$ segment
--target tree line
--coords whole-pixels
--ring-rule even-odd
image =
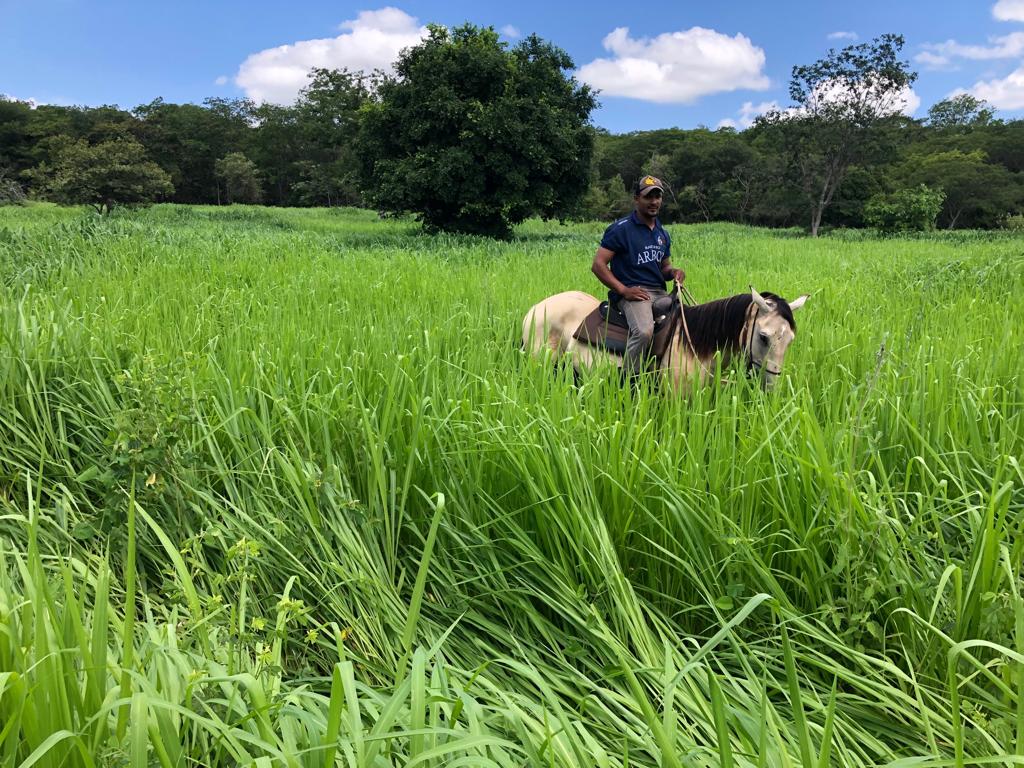
[[[729,221],[768,226],[804,226],[816,235],[820,228],[873,226],[888,230],[1020,226],[1024,197],[1024,121],[1001,121],[985,103],[965,94],[933,104],[924,119],[912,119],[891,108],[893,98],[916,78],[898,55],[904,40],[893,34],[827,54],[815,64],[794,67],[789,91],[794,106],[762,116],[749,129],[666,129],[614,134],[593,127],[590,119],[598,94],[573,80],[571,58],[535,35],[509,47],[493,29],[466,25],[451,30],[432,25],[426,41],[402,52],[391,76],[315,68],[293,105],[256,104],[246,99],[207,98],[202,104],[174,104],[158,99],[130,110],[113,107],[69,107],[0,100],[0,202],[29,198],[109,206],[163,200],[189,204],[260,203],[287,206],[367,206],[388,214],[415,214],[427,228],[501,235],[528,216],[608,220],[631,210],[631,184],[645,172],[660,176],[670,188],[662,214],[667,222]]]
[[[886,223],[883,209],[902,197],[916,200],[937,194],[941,199],[930,220],[939,228],[992,228],[1020,225],[1024,194],[1024,121],[994,120],[990,111],[967,95],[937,102],[920,121],[896,115],[874,127],[873,143],[849,168],[823,213],[822,226],[858,228]],[[700,128],[692,130],[668,129],[619,135],[601,134],[597,139],[594,181],[586,197],[591,217],[609,218],[629,210],[630,198],[622,183],[649,169],[673,186],[663,208],[663,219],[680,222],[729,221],[774,227],[802,226],[811,229],[811,216],[800,165],[789,146],[797,127],[760,121],[746,130]],[[959,117],[951,122],[943,117],[952,110]],[[924,223],[907,229],[928,229]]]

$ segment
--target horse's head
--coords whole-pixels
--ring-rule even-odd
[[[781,371],[787,349],[795,336],[795,324],[792,311],[798,310],[806,301],[809,295],[802,295],[791,302],[773,294],[762,295],[751,286],[752,301],[748,323],[744,328],[744,352],[747,357],[749,371],[763,374],[763,382],[766,389],[771,389]]]

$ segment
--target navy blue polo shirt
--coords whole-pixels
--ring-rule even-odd
[[[599,246],[615,253],[610,263],[612,274],[626,286],[640,286],[666,289],[661,269],[662,262],[670,257],[670,237],[657,218],[653,228],[649,228],[634,211],[630,216],[616,221],[607,228]],[[609,299],[614,302],[621,298],[619,293],[609,290]]]

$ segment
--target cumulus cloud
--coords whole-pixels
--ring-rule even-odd
[[[989,45],[966,45],[953,40],[937,43],[923,44],[923,51],[915,56],[915,61],[930,68],[951,68],[953,59],[984,60],[993,60],[1019,57],[1024,55],[1024,32],[1015,32],[1008,35],[989,38]]]
[[[729,127],[741,130],[748,128],[752,126],[757,117],[768,112],[781,110],[779,104],[775,101],[762,102],[756,105],[747,100],[738,111],[739,118],[725,118],[719,122],[718,127]]]
[[[228,76],[221,75],[216,78],[214,82],[216,86],[223,86],[227,84],[229,80]]]
[[[907,87],[902,90],[897,98],[897,107],[898,111],[909,117],[914,115],[917,111],[921,104],[921,99],[912,88]]]
[[[1008,110],[1024,109],[1024,64],[1005,78],[978,82],[969,90],[970,94],[989,103],[996,108]],[[969,92],[961,89],[949,95],[954,96]]]
[[[771,85],[762,70],[765,64],[765,52],[740,33],[731,37],[709,29],[694,27],[688,30],[661,34],[654,38],[632,39],[627,28],[620,26],[603,39],[603,47],[612,54],[612,58],[600,58],[582,66],[577,73],[578,79],[600,90],[605,96],[620,96],[658,103],[691,103],[708,94],[744,89],[763,90]]]
[[[922,65],[929,70],[954,70],[959,68],[951,62],[948,57],[928,51],[924,51],[916,55],[914,59],[917,63]]]
[[[336,37],[301,41],[264,50],[250,55],[240,66],[235,82],[252,100],[287,104],[293,101],[301,88],[307,84],[309,70],[315,67],[369,72],[378,69],[389,72],[401,49],[418,44],[428,33],[427,27],[418,25],[418,19],[393,6],[377,10],[360,12],[356,19],[346,21],[339,26],[344,33]]]
[[[998,0],[992,9],[992,14],[997,20],[1006,21],[1013,21],[1024,22],[1024,0]]]
[[[0,101],[19,102],[27,104],[32,110],[41,105],[53,104],[60,105],[70,105],[66,100],[53,102],[42,101],[32,97],[23,98],[15,96],[11,94],[0,92]]]
[[[502,27],[499,31],[503,36],[513,40],[521,37],[520,30],[514,26],[509,24]]]
[[[835,40],[848,40],[853,41],[858,39],[858,35],[856,32],[848,31],[837,31],[828,34],[826,39]]]

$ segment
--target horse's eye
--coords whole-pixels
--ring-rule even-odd
[[[760,339],[763,344],[768,345],[770,344],[770,337],[767,333],[759,332]]]

